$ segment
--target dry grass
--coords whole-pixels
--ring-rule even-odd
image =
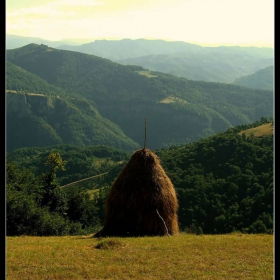
[[[169,279],[184,280],[188,279],[227,280],[237,279],[242,280],[267,280],[274,279],[274,235],[249,235],[235,233],[227,235],[199,235],[181,234],[170,237],[166,236],[160,237],[142,237],[118,238],[114,237],[99,239],[91,236],[61,237],[31,237],[27,236],[6,238],[6,275],[8,280],[39,280],[78,279],[84,280],[119,279],[124,280],[129,279],[162,280]]]
[[[15,90],[6,90],[6,93],[17,93],[17,91]]]
[[[250,136],[252,134],[256,137],[260,137],[268,135],[273,135],[274,131],[274,127],[272,123],[266,123],[268,124],[264,124],[257,127],[252,128],[245,130],[242,131],[237,134],[242,135],[244,132],[246,136]]]
[[[27,95],[40,96],[47,96],[45,94],[39,93],[34,93],[28,92],[30,93],[26,93]],[[6,93],[19,93],[22,91],[12,90],[6,90]]]
[[[95,195],[97,195],[99,191],[99,189],[91,189],[93,190],[89,190],[86,192],[90,195],[90,199],[93,199]]]
[[[177,102],[179,103],[183,103],[187,104],[189,103],[185,100],[174,96],[170,96],[160,101],[160,103],[165,103],[165,104]]]
[[[139,71],[137,72],[141,75],[143,75],[149,78],[156,78],[157,76],[158,75],[153,75],[149,72],[151,71]]]

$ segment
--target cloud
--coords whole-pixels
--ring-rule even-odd
[[[31,7],[17,9],[10,12],[6,11],[6,17],[10,22],[16,17],[21,17],[22,19],[27,18],[30,16],[34,16],[38,17],[39,16],[47,18],[53,15],[73,15],[77,14],[73,11],[76,9],[79,10],[79,8],[85,8],[89,9],[90,8],[99,6],[104,4],[104,2],[97,1],[91,0],[81,0],[77,1],[73,0],[60,0],[56,1],[52,1],[48,3]]]
[[[27,7],[6,12],[6,33],[24,36],[39,37],[51,40],[57,40],[69,38],[96,38],[100,37],[137,38],[152,38],[209,43],[214,44],[215,42],[239,44],[240,42],[259,41],[273,41],[274,35],[274,5],[273,0],[236,0],[232,1],[218,0],[176,0],[172,1],[166,0],[124,0],[120,1],[112,0],[58,0],[35,6]]]
[[[59,0],[61,1],[56,1],[53,3],[58,3],[58,5],[73,6],[87,6],[85,7],[93,6],[104,5],[105,3],[100,1],[88,0],[78,0],[80,1],[72,0]]]
[[[77,1],[73,0],[59,0],[57,1],[52,1],[48,3],[24,8],[16,9],[15,10],[6,12],[6,29],[7,33],[12,34],[21,35],[20,32],[24,36],[39,36],[46,35],[48,39],[52,37],[57,38],[61,37],[65,33],[65,29],[71,21],[79,25],[80,18],[86,18],[93,14],[95,8],[104,5],[104,2],[91,0],[81,0]]]

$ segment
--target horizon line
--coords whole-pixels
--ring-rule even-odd
[[[64,38],[55,40],[53,39],[48,39],[40,37],[30,36],[26,36],[14,34],[10,34],[6,33],[6,35],[25,38],[31,38],[36,39],[53,42],[65,42],[69,41],[77,44],[79,42],[82,44],[90,43],[95,41],[102,40],[114,41],[129,40],[134,40],[132,41],[139,40],[159,40],[169,42],[182,42],[196,45],[208,47],[229,46],[251,47],[270,48],[274,49],[274,43],[272,47],[270,43],[255,42],[247,43],[249,42],[237,43],[210,43],[204,42],[190,41],[178,40],[162,38],[144,37],[135,38],[125,37],[110,37],[86,38]]]

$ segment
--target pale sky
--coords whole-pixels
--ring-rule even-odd
[[[270,47],[274,48],[274,0],[21,0],[6,0],[6,34],[16,35],[28,37],[36,37],[52,41],[77,38],[92,41],[96,39],[121,39],[125,38],[136,39],[142,38],[149,39],[159,39],[175,41],[181,41],[203,45],[230,45]]]

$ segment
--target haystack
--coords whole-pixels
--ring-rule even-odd
[[[113,184],[111,189],[105,202],[105,217],[103,229],[95,235],[96,237],[103,236],[150,236],[173,235],[179,232],[177,213],[178,207],[178,202],[174,186],[162,167],[160,163],[160,159],[150,150],[145,148],[135,151],[128,163],[122,170]]]

